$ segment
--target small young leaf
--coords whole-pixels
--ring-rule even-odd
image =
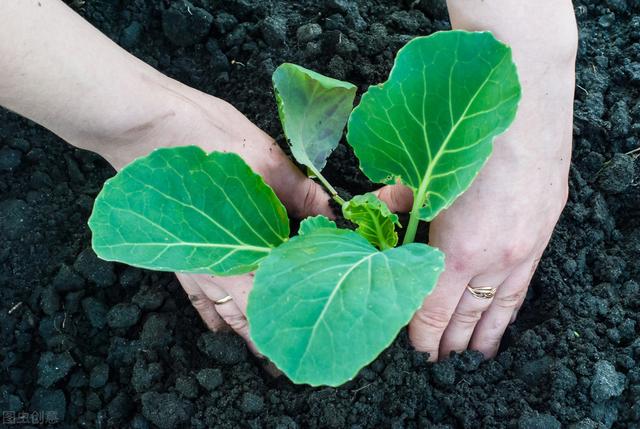
[[[300,224],[298,232],[298,235],[302,235],[307,234],[319,229],[324,229],[328,228],[332,229],[336,229],[337,227],[335,222],[322,215],[318,215],[314,217],[309,217],[303,220]]]
[[[289,226],[286,211],[271,188],[236,154],[215,152],[208,155],[198,147],[189,146],[157,150],[131,163],[106,183],[96,200],[89,224],[93,234],[92,247],[102,259],[123,262],[135,266],[157,270],[232,275],[253,271],[272,249],[289,238]]]
[[[355,196],[342,207],[344,217],[358,225],[356,231],[374,245],[380,249],[385,249],[392,248],[398,243],[398,236],[394,225],[399,225],[398,216],[392,213],[388,208],[384,202],[371,193]]]
[[[351,230],[325,228],[293,238],[277,248],[262,262],[255,276],[254,287],[249,297],[247,312],[251,336],[259,351],[270,359],[296,383],[337,386],[353,378],[362,367],[369,363],[392,342],[401,328],[407,324],[424,299],[435,286],[438,278],[444,267],[444,255],[438,250],[423,244],[415,243],[380,252],[362,237]]]
[[[277,68],[272,76],[281,122],[293,155],[297,161],[312,170],[316,175],[323,169],[330,154],[337,146],[352,108],[357,87],[349,83],[327,77],[297,65],[286,63]]]
[[[450,206],[470,185],[490,155],[494,138],[506,130],[514,119],[521,94],[516,68],[512,60],[511,49],[486,32],[448,31],[414,39],[399,51],[389,78],[384,84],[370,87],[352,113],[349,122],[347,139],[360,160],[362,170],[374,182],[394,184],[398,177],[406,185],[413,189],[422,219],[431,220],[442,210]]]

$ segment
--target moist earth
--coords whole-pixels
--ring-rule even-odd
[[[483,362],[479,353],[465,352],[435,365],[410,347],[405,332],[354,380],[339,388],[311,388],[272,378],[236,335],[208,333],[173,276],[100,261],[91,250],[86,222],[99,187],[115,172],[98,156],[73,148],[45,130],[6,111],[0,111],[0,404],[5,425],[33,410],[68,428],[207,428],[331,428],[428,427],[581,428],[640,427],[640,264],[640,158],[632,151],[640,146],[640,2],[636,0],[574,1],[580,32],[575,109],[574,148],[569,201],[542,260],[519,319],[509,328],[497,358]],[[443,1],[321,0],[317,1],[183,0],[148,1],[73,0],[71,6],[128,51],[172,77],[230,102],[283,144],[269,77],[279,63],[291,61],[358,85],[361,92],[386,78],[396,51],[412,37],[450,28]],[[354,195],[374,188],[360,172],[351,150],[341,144],[329,160],[325,175],[340,188]]]

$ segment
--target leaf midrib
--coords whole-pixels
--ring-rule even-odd
[[[429,164],[418,189],[416,197],[416,202],[421,202],[413,207],[415,208],[420,209],[424,205],[427,188],[432,179],[433,171],[439,160],[446,150],[446,148],[455,132],[462,122],[467,119],[466,115],[473,103],[489,81],[495,72],[509,55],[509,51],[507,50],[501,59],[491,70],[483,82],[478,88],[471,99],[469,101],[465,109],[449,132],[430,163]],[[455,62],[452,66],[452,69],[455,65]],[[448,103],[451,104],[451,98]]]
[[[299,360],[299,364],[296,370],[296,377],[301,369],[300,363],[303,362],[310,349],[310,346],[315,336],[316,330],[319,325],[323,320],[324,316],[344,282],[351,273],[359,266],[366,261],[369,260],[381,252],[376,251],[362,258],[357,262],[343,274],[336,284],[333,290],[329,296],[320,314],[316,320],[309,335],[305,349]]]

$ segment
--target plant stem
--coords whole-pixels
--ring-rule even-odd
[[[410,213],[410,217],[406,232],[404,237],[403,244],[408,244],[414,242],[419,222],[419,217],[418,212],[421,205],[416,205],[416,200],[414,197],[414,205]]]
[[[333,199],[341,206],[345,205],[345,201],[340,197],[335,189],[326,179],[320,172],[315,170],[316,169],[312,169],[313,174],[317,177],[326,189],[330,194]]]

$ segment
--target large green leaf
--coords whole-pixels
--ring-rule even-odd
[[[362,367],[370,362],[393,341],[401,328],[407,324],[424,299],[434,287],[444,265],[444,255],[438,250],[423,244],[415,243],[380,252],[360,235],[350,230],[323,228],[292,239],[275,249],[261,264],[255,276],[254,287],[250,295],[247,310],[251,336],[258,349],[270,359],[296,383],[337,386],[353,378]]]
[[[342,206],[343,216],[358,225],[357,232],[365,238],[371,243],[380,249],[386,249],[394,247],[398,241],[398,236],[394,225],[399,225],[398,216],[390,211],[385,203],[371,193],[356,196]]]
[[[352,114],[349,123],[347,137],[361,163],[362,170],[372,181],[393,185],[398,178],[413,190],[423,219],[429,221],[467,189],[490,155],[494,137],[505,131],[514,119],[521,93],[519,81],[510,48],[495,39],[491,33],[483,32],[448,31],[414,39],[399,51],[389,78],[384,84],[370,87]]]
[[[328,157],[338,144],[352,108],[356,90],[355,86],[349,83],[327,77],[297,65],[286,63],[277,68],[272,76],[281,121],[293,155],[298,162],[308,167],[317,175],[324,167]]]
[[[197,146],[158,149],[146,157],[134,161],[107,182],[96,200],[89,224],[93,234],[93,248],[101,258],[150,269],[224,275],[240,274],[254,270],[258,264],[272,249],[289,238],[289,225],[285,209],[269,186],[236,154],[215,152],[208,155]]]

